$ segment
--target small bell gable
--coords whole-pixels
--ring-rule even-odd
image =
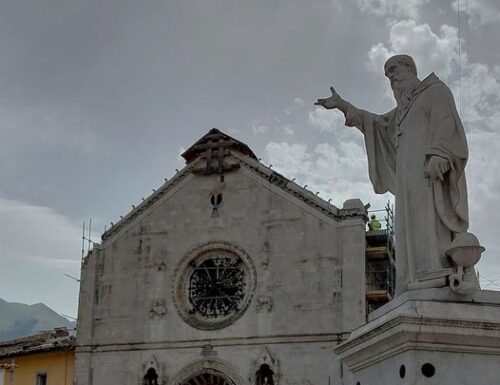
[[[220,174],[234,169],[239,167],[238,163],[228,161],[226,158],[232,152],[237,152],[256,160],[257,158],[253,151],[245,144],[218,130],[219,129],[213,128],[182,154],[188,165],[199,158],[206,160],[201,167],[197,167],[193,172],[197,174],[209,175],[214,174]]]

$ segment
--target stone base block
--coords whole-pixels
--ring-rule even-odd
[[[394,384],[423,385],[437,384],[442,385],[489,385],[500,384],[500,292],[486,291],[479,290],[465,297],[456,294],[446,288],[409,291],[372,313],[368,323],[353,332],[349,340],[335,348],[335,352],[352,373],[352,385],[390,385]]]

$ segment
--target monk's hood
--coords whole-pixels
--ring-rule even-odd
[[[423,80],[421,82],[417,87],[414,92],[416,95],[433,85],[438,84],[442,84],[443,82],[434,74],[436,73],[432,73],[429,75]]]

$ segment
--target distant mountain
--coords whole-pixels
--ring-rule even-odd
[[[51,330],[56,327],[66,327],[69,329],[74,328],[75,323],[71,322],[54,311],[42,303],[32,305],[28,305],[14,302],[10,303],[0,298],[0,341],[12,339],[30,335],[43,330]]]

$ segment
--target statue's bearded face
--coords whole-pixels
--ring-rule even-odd
[[[401,63],[388,61],[385,67],[385,73],[386,77],[390,80],[391,87],[393,91],[396,100],[399,106],[402,97],[415,85],[415,81],[418,80],[417,76],[412,72],[409,69],[406,65]]]

